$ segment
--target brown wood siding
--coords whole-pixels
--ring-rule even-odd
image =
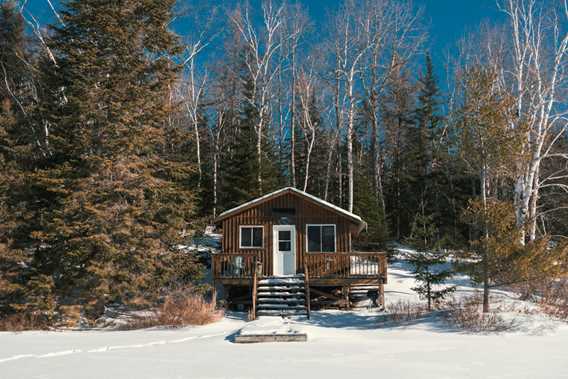
[[[296,213],[294,221],[289,223],[296,226],[296,265],[298,273],[303,270],[303,258],[306,248],[306,224],[336,224],[336,252],[351,252],[351,234],[352,225],[351,221],[328,209],[311,202],[292,193],[286,193],[277,197],[253,207],[246,209],[239,213],[222,220],[222,228],[223,238],[222,242],[223,252],[238,254],[244,252],[251,252],[260,253],[263,264],[263,273],[269,275],[273,273],[273,242],[272,229],[274,225],[278,225],[278,219],[273,213],[273,208],[294,208]],[[239,226],[260,225],[264,226],[263,237],[263,249],[239,249]]]

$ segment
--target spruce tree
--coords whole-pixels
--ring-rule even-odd
[[[29,145],[24,128],[27,112],[29,112],[32,104],[29,82],[30,76],[28,69],[22,62],[30,64],[29,41],[24,34],[24,21],[14,2],[8,1],[0,4],[0,75],[1,79],[0,84],[0,316],[23,310],[26,302],[26,276],[31,258],[31,254],[20,246],[15,246],[13,239],[18,230],[18,215],[23,213],[20,205],[18,184],[23,177],[24,163],[31,155]]]
[[[431,58],[427,53],[425,72],[419,77],[418,105],[416,111],[416,120],[419,131],[418,148],[418,161],[421,166],[420,169],[422,178],[428,176],[432,173],[432,166],[436,158],[436,147],[435,142],[439,135],[439,126],[441,119],[439,115],[440,109],[440,102],[439,98],[440,94],[437,83]]]
[[[255,132],[254,127],[257,113],[254,107],[247,101],[245,96],[240,97],[241,102],[238,117],[233,119],[233,125],[228,125],[232,133],[224,159],[222,178],[222,209],[229,209],[249,200],[258,195],[254,184],[256,179],[257,167],[255,144]],[[252,90],[252,82],[246,75],[246,70],[242,69],[242,76],[244,79],[243,92]]]
[[[253,81],[245,65],[242,51],[236,58],[234,64],[237,68],[241,84],[238,96],[238,117],[234,118],[228,127],[230,135],[227,148],[223,158],[222,181],[221,189],[222,195],[222,209],[229,209],[261,195],[255,185],[259,169],[262,169],[261,175],[263,182],[263,192],[266,193],[277,189],[282,182],[281,174],[278,169],[278,161],[273,137],[270,130],[266,130],[262,140],[262,168],[258,167],[256,147],[256,127],[259,115],[257,109],[250,102],[251,94],[253,90]]]
[[[417,130],[414,123],[414,88],[410,82],[408,73],[403,71],[393,73],[387,84],[387,90],[381,106],[385,125],[385,137],[387,172],[385,183],[385,197],[394,237],[399,240],[408,235],[409,229],[417,204],[415,195],[416,181],[416,159],[414,145],[415,137]]]
[[[384,244],[388,237],[388,231],[383,212],[376,195],[373,190],[372,176],[368,167],[358,167],[355,183],[356,183],[354,196],[355,196],[354,212],[362,217],[367,223],[367,229],[361,233],[357,239],[358,244],[370,249],[375,248]]]
[[[45,61],[42,69],[47,88],[38,113],[50,124],[49,153],[29,181],[29,196],[41,206],[37,211],[39,227],[28,234],[38,245],[32,263],[38,277],[49,276],[60,301],[82,302],[98,313],[107,302],[144,302],[153,299],[161,288],[176,280],[185,281],[199,277],[199,268],[192,259],[174,249],[185,231],[190,230],[194,199],[192,184],[193,167],[178,146],[185,146],[170,131],[170,116],[174,109],[169,94],[180,69],[172,58],[182,51],[177,36],[168,29],[174,1],[114,1],[79,0],[68,2],[62,12],[63,26],[52,28],[50,46],[56,57],[57,66]]]
[[[409,256],[409,260],[413,267],[413,273],[418,284],[412,288],[421,298],[427,301],[428,306],[428,310],[432,310],[432,305],[437,303],[442,300],[448,295],[455,291],[456,286],[445,286],[440,288],[448,278],[452,277],[452,271],[443,267],[447,264],[446,257],[440,252],[441,242],[436,240],[437,228],[433,221],[433,216],[425,214],[425,206],[422,202],[421,209],[416,215],[412,224],[411,234],[405,241],[417,250]]]

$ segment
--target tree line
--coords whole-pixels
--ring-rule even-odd
[[[361,215],[370,225],[355,243],[361,248],[383,248],[387,241],[417,240],[421,230],[434,230],[436,245],[471,256],[473,275],[487,287],[506,282],[523,283],[528,296],[535,278],[554,277],[561,272],[566,260],[565,237],[568,205],[566,72],[568,11],[562,1],[500,0],[496,4],[506,17],[504,23],[484,26],[457,42],[444,67],[447,77],[444,91],[427,47],[428,30],[423,11],[408,1],[345,0],[322,21],[316,22],[299,2],[268,1],[252,7],[247,3],[215,6],[192,1],[188,10],[173,1],[69,1],[56,11],[53,23],[44,29],[24,5],[10,0],[1,4],[0,25],[0,312],[54,312],[59,305],[79,302],[95,316],[110,302],[144,304],[155,301],[170,283],[198,283],[204,270],[195,258],[178,249],[222,211],[283,186],[293,186]]]

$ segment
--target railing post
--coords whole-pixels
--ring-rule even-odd
[[[256,319],[256,311],[257,289],[257,259],[255,256],[254,261],[253,267],[252,286],[252,310],[251,319],[254,320]]]
[[[304,282],[305,290],[305,297],[307,313],[307,317],[308,321],[310,319],[311,309],[311,304],[310,287],[309,274],[309,270],[308,263],[306,257],[304,257],[304,278],[305,284]]]

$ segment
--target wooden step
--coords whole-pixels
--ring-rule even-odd
[[[291,292],[305,291],[304,290],[303,284],[302,286],[294,285],[296,286],[265,286],[263,285],[258,287],[258,289],[257,289],[259,293],[264,292],[274,292],[278,291]]]
[[[307,311],[305,309],[303,310],[284,310],[286,311],[278,310],[258,310],[257,315],[260,316],[294,316],[307,315]]]
[[[258,304],[272,304],[279,305],[277,304],[284,305],[299,304],[303,306],[304,306],[305,302],[304,299],[280,299],[273,298],[269,299],[260,299],[258,300]]]
[[[266,298],[275,297],[280,297],[278,298],[285,297],[293,297],[304,298],[304,292],[302,291],[290,292],[281,291],[283,292],[278,291],[276,292],[271,292],[265,291],[267,292],[258,292],[258,298],[262,297]]]
[[[259,280],[259,285],[264,286],[272,286],[279,285],[277,286],[296,285],[303,285],[305,280],[301,279],[262,279],[264,280]]]
[[[265,309],[284,310],[306,310],[305,305],[299,305],[279,304],[270,304],[260,303],[262,304],[258,304],[258,309]]]

